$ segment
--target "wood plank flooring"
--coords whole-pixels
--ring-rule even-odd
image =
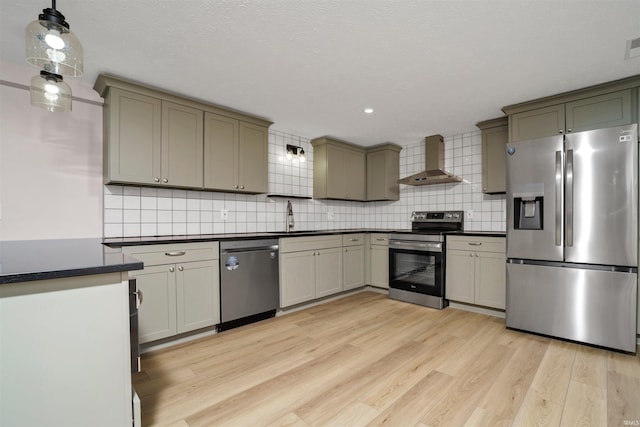
[[[632,356],[505,329],[503,319],[454,309],[436,310],[391,300],[379,293],[361,292],[344,298],[177,346],[143,355],[143,372],[134,375],[134,385],[142,400],[142,421],[145,426],[352,426],[378,425],[401,426],[618,426],[640,425],[640,357]]]

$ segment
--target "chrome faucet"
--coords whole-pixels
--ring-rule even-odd
[[[294,216],[291,202],[288,199],[287,203],[287,207],[285,225],[285,230],[288,234],[291,230],[294,226]]]

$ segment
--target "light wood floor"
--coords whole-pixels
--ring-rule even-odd
[[[204,426],[350,426],[373,425],[406,426],[575,426],[623,426],[640,424],[640,358],[505,329],[503,319],[448,308],[441,311],[395,301],[379,293],[364,292],[324,304],[143,356],[143,371],[135,376],[134,385],[142,400],[143,425]]]

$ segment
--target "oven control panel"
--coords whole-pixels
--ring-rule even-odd
[[[462,222],[464,217],[464,211],[412,211],[411,222]]]

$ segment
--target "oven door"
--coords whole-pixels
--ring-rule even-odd
[[[444,288],[442,243],[391,241],[389,251],[389,287],[438,297],[444,297]]]

